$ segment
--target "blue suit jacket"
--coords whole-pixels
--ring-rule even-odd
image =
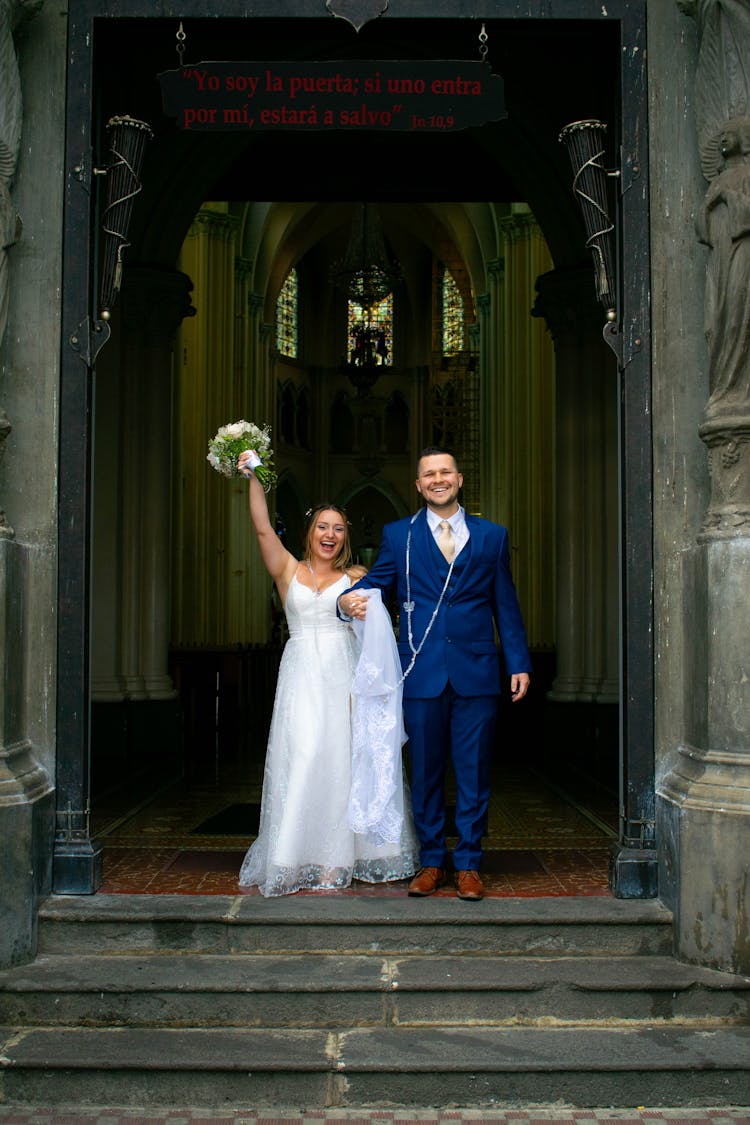
[[[532,671],[520,608],[511,573],[507,530],[503,526],[466,514],[469,540],[457,557],[450,584],[423,647],[403,685],[404,697],[425,698],[438,696],[449,682],[461,696],[489,695],[500,692],[500,660],[494,628],[496,624],[508,675]],[[411,528],[410,561],[411,599],[414,603],[411,628],[414,647],[418,649],[439,599],[449,568],[435,542],[423,508],[414,519],[410,517],[385,526],[378,558],[369,573],[354,586],[381,589],[384,600],[396,590],[400,617],[398,649],[405,670],[413,657],[408,635],[406,568],[407,539]]]

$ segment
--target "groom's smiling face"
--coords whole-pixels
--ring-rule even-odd
[[[442,516],[450,516],[458,507],[457,498],[464,479],[458,470],[455,460],[450,454],[425,455],[419,462],[416,484],[417,491],[422,495],[427,505]]]

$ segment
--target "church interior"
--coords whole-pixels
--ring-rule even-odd
[[[151,130],[108,342],[96,367],[91,628],[91,817],[104,856],[104,893],[236,893],[236,872],[257,824],[264,751],[284,630],[283,614],[260,559],[247,515],[245,484],[216,474],[205,457],[217,427],[242,419],[270,427],[278,485],[268,497],[278,533],[293,553],[299,548],[306,509],[323,498],[346,508],[355,556],[365,567],[374,561],[383,525],[416,509],[415,464],[419,449],[436,444],[454,449],[464,476],[464,508],[509,527],[514,575],[534,663],[532,691],[518,708],[501,696],[495,780],[486,855],[487,893],[499,895],[607,895],[609,846],[617,839],[619,770],[618,385],[615,361],[603,341],[590,261],[560,131],[584,117],[616,122],[616,44],[606,25],[457,21],[373,21],[356,33],[345,20],[254,21],[251,42],[228,20],[176,21],[104,20],[96,44],[100,144],[112,115],[127,113]],[[366,130],[230,132],[181,130],[160,105],[158,75],[177,65],[207,60],[481,58],[504,80],[505,116],[468,129],[425,134]],[[378,269],[379,289],[356,288],[361,266]]]

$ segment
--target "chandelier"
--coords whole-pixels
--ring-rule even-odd
[[[391,261],[387,253],[377,204],[360,203],[355,205],[348,245],[343,259],[334,264],[331,277],[335,286],[346,293],[347,297],[367,310],[387,297],[402,280],[402,272],[397,263]]]

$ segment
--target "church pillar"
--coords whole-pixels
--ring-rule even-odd
[[[747,663],[750,628],[750,355],[749,259],[750,171],[750,82],[744,62],[750,52],[750,13],[745,6],[733,7],[708,0],[700,6],[681,5],[696,20],[698,32],[696,119],[702,169],[709,183],[698,219],[698,239],[708,247],[705,296],[705,328],[710,393],[698,433],[707,447],[711,493],[698,544],[697,578],[686,611],[697,646],[694,656],[694,695],[676,761],[657,789],[665,804],[668,880],[676,887],[675,908],[677,952],[682,958],[741,973],[750,972],[750,902],[747,857],[750,852],[750,668]]]
[[[251,407],[250,420],[257,420],[260,425],[267,422],[271,425],[272,442],[277,448],[281,437],[275,425],[278,414],[276,407],[276,381],[273,375],[271,357],[275,345],[274,324],[262,321],[263,301],[253,294],[249,300],[249,338],[251,346],[248,379]],[[245,640],[265,644],[271,639],[272,624],[270,609],[271,585],[262,563],[256,538],[250,527],[247,506],[246,488],[243,483],[242,494],[243,505],[242,518],[244,555],[250,579],[246,584],[249,598],[247,623],[248,631]],[[275,516],[275,493],[271,492],[267,498],[272,522]]]
[[[240,419],[236,395],[235,314],[242,311],[236,307],[235,242],[238,220],[219,204],[208,204],[197,215],[184,242],[179,259],[179,268],[192,279],[196,316],[183,323],[179,335],[179,363],[174,400],[173,427],[177,442],[173,467],[175,486],[173,640],[178,647],[198,644],[221,645],[228,643],[233,630],[227,584],[228,544],[233,491],[240,483],[225,479],[211,469],[206,460],[208,442],[220,426]]]
[[[20,77],[13,38],[14,6],[5,4],[0,10],[0,95],[5,103],[0,130],[0,345],[3,340],[7,324],[10,293],[10,270],[9,251],[21,232],[22,225],[13,205],[11,190],[20,148],[22,125],[22,106]],[[0,406],[0,462],[2,458],[3,444],[12,427],[5,410]],[[2,507],[0,507],[0,538],[13,538],[13,530],[7,522]]]
[[[53,673],[48,662],[54,659],[44,641],[48,635],[54,653],[53,631],[49,627],[49,598],[54,582],[54,555],[43,548],[46,530],[54,544],[52,510],[46,518],[31,485],[28,492],[16,490],[17,510],[24,517],[18,540],[0,505],[0,968],[29,959],[35,950],[37,901],[49,892],[54,803],[54,769],[37,760],[42,723],[33,721],[44,710]],[[50,380],[46,385],[31,363],[22,375],[25,353],[17,345],[30,334],[39,354],[49,358],[56,345],[55,314],[46,303],[57,275],[48,263],[43,282],[36,278],[36,297],[49,315],[48,333],[29,316],[29,304],[11,299],[11,248],[21,234],[22,226],[12,196],[23,127],[21,80],[13,37],[22,17],[21,3],[0,4],[0,296],[0,381],[4,397],[14,382],[29,405],[26,419],[11,409],[21,434],[27,421],[27,445],[46,450],[45,470],[47,479],[54,479],[56,423],[59,419],[54,399],[55,363],[46,361]],[[0,405],[0,466],[3,462],[5,442],[13,428],[5,410]],[[10,470],[23,475],[23,449],[17,444],[11,456],[15,461]],[[39,596],[44,604],[44,627],[40,629],[34,602]],[[23,288],[23,271],[14,277],[14,299]],[[44,157],[53,162],[55,156],[47,150]],[[5,342],[8,323],[12,340]],[[43,584],[48,572],[51,586]],[[51,128],[58,122],[53,112]]]
[[[122,372],[128,386],[123,421],[123,548],[124,554],[121,647],[124,686],[130,698],[169,699],[176,695],[168,670],[170,619],[170,420],[173,348],[176,329],[190,309],[190,280],[183,274],[137,268],[126,271],[122,300],[126,357]]]
[[[189,305],[189,280],[184,275],[135,267],[126,271],[110,346],[104,353],[97,372],[96,437],[94,456],[94,578],[92,625],[93,652],[91,694],[96,703],[174,698],[174,690],[167,668],[169,640],[170,414],[174,334]]]
[[[551,255],[536,220],[524,206],[513,204],[513,214],[500,223],[505,264],[505,309],[503,336],[505,363],[513,393],[505,440],[512,453],[508,482],[513,498],[512,535],[516,548],[514,575],[522,602],[527,631],[532,650],[549,650],[554,643],[555,497],[549,483],[554,473],[555,441],[555,375],[554,350],[544,325],[532,316],[537,277],[552,267]]]
[[[554,353],[543,326],[532,317],[535,279],[551,265],[549,251],[536,221],[527,209],[515,204],[512,214],[499,220],[498,227],[503,256],[488,263],[489,294],[478,301],[482,338],[480,377],[482,441],[481,490],[483,515],[509,526],[514,573],[531,649],[538,651],[554,647],[554,496],[549,486],[554,467]]]
[[[483,438],[480,442],[480,476],[482,487],[480,510],[487,518],[499,519],[499,514],[495,515],[496,501],[501,489],[501,468],[499,450],[501,439],[498,432],[499,402],[501,382],[495,366],[497,354],[497,326],[493,311],[502,292],[504,271],[504,261],[496,260],[488,265],[489,293],[477,297],[477,309],[483,346],[480,351],[480,393],[481,415],[483,419]]]
[[[228,585],[228,623],[230,630],[227,639],[229,643],[246,644],[253,637],[248,627],[255,599],[253,587],[257,584],[259,567],[264,578],[265,571],[261,564],[255,536],[251,534],[248,517],[247,482],[239,479],[226,482],[229,504],[226,581]],[[257,422],[252,401],[251,326],[256,327],[252,309],[256,301],[251,291],[252,262],[238,256],[234,262],[235,277],[234,360],[233,383],[231,394],[231,417],[227,415],[226,422],[241,420]]]
[[[611,356],[601,338],[601,318],[594,301],[590,271],[549,272],[538,279],[535,315],[544,317],[554,340],[556,363],[556,443],[557,671],[549,698],[558,702],[617,702],[618,658],[617,382]]]
[[[170,419],[174,336],[178,325],[190,309],[189,278],[175,272],[135,267],[126,270],[109,343],[97,365],[93,454],[93,564],[91,610],[91,787],[93,795],[133,786],[136,777],[143,776],[151,785],[154,774],[174,770],[179,734],[177,695],[169,671],[170,613]],[[152,752],[155,745],[161,750],[157,759]]]
[[[25,730],[26,706],[24,668],[28,605],[29,565],[24,548],[0,527],[0,654],[4,655],[0,662],[0,835],[2,839],[0,871],[0,968],[28,958],[34,947],[36,931],[35,910],[38,895],[48,893],[50,879],[49,860],[54,799],[53,779],[37,760],[35,749]]]
[[[698,580],[689,593],[686,608],[696,646],[693,671],[695,692],[683,743],[678,747],[678,758],[657,789],[658,795],[668,803],[666,863],[670,880],[676,888],[675,909],[678,954],[685,959],[740,973],[750,973],[750,904],[747,857],[750,852],[750,669],[748,665],[748,640],[750,629],[750,402],[730,416],[706,418],[699,432],[707,447],[711,482],[711,498],[699,541]]]
[[[261,559],[259,548],[249,520],[247,481],[239,479],[226,482],[229,502],[226,581],[228,588],[227,643],[244,645],[268,643],[271,626],[269,607],[271,583]],[[260,425],[271,424],[272,443],[279,442],[274,425],[276,412],[269,368],[269,351],[273,340],[272,328],[262,323],[263,300],[250,290],[251,265],[243,259],[236,260],[235,376],[231,402],[232,421],[243,419]],[[271,518],[274,518],[274,493],[267,496]]]

